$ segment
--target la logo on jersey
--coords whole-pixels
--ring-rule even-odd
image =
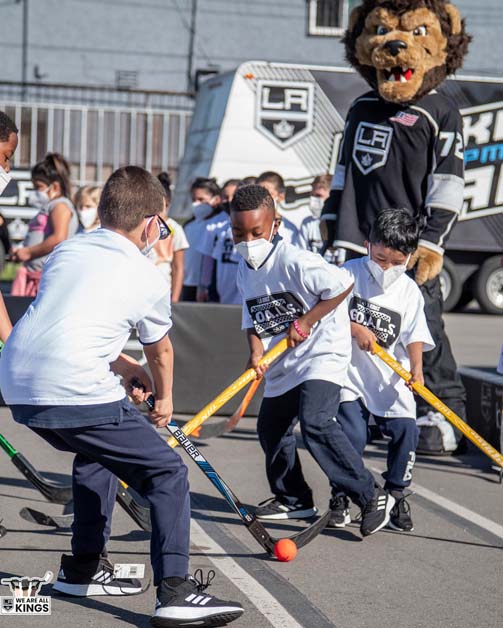
[[[281,149],[286,149],[310,133],[313,128],[314,100],[314,84],[305,82],[266,81],[262,80],[257,82],[256,128]]]
[[[51,582],[54,574],[48,570],[43,577],[20,577],[16,576],[8,578],[4,578],[0,580],[0,584],[4,585],[9,587],[12,595],[8,597],[0,597],[0,615],[51,615],[51,597],[39,595],[42,586]]]
[[[357,128],[353,148],[353,160],[362,173],[366,175],[372,171],[385,165],[387,161],[393,133],[393,128],[366,122],[360,122]]]

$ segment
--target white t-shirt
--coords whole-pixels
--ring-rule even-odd
[[[285,242],[293,245],[297,247],[305,249],[306,247],[300,238],[300,234],[299,230],[295,224],[286,218],[282,215],[282,220],[278,232],[281,237],[285,240]]]
[[[166,279],[170,288],[171,288],[172,263],[174,255],[177,251],[189,249],[189,244],[184,231],[180,224],[168,217],[167,224],[173,229],[173,235],[164,241],[160,241],[164,255],[162,261],[158,261],[159,257],[154,249],[156,254],[153,260],[156,265]]]
[[[215,243],[213,249],[212,256],[216,261],[216,285],[221,304],[242,304],[242,298],[237,286],[237,277],[238,267],[241,257],[235,249],[231,227],[228,226],[217,232]]]
[[[212,254],[217,234],[231,222],[229,216],[225,211],[221,211],[220,213],[205,221],[205,229],[200,239],[197,244],[198,251],[206,256],[212,256]]]
[[[345,271],[326,262],[317,254],[301,250],[277,237],[272,253],[258,270],[254,270],[243,260],[239,262],[237,283],[243,298],[242,329],[254,328],[262,341],[265,351],[269,350],[285,336],[290,324],[312,308],[321,300],[332,299],[347,290],[353,284],[350,275]],[[273,363],[266,373],[265,397],[279,396],[307,380],[318,379],[344,385],[351,349],[350,325],[347,306],[343,303],[319,322],[313,330],[309,338],[296,347],[289,350]]]
[[[101,228],[93,232],[79,235],[60,244],[47,259],[37,297],[17,324],[5,345],[0,362],[0,387],[7,404],[50,405],[84,405],[114,402],[125,398],[125,391],[109,366],[119,355],[136,325],[141,343],[148,344],[161,340],[172,326],[169,287],[161,274],[133,243],[115,232]]]
[[[189,244],[189,248],[185,251],[184,260],[184,279],[183,284],[187,286],[199,286],[201,273],[202,255],[197,248],[199,242],[203,236],[205,229],[205,220],[194,219],[187,223],[184,228],[185,235]]]
[[[365,257],[346,262],[344,269],[354,278],[354,286],[349,299],[349,314],[351,321],[365,325],[373,331],[382,347],[408,370],[411,369],[406,347],[411,343],[423,342],[423,352],[433,349],[435,345],[428,328],[424,311],[424,299],[417,284],[406,274],[402,275],[384,292],[369,271]],[[341,401],[349,401],[361,398],[369,411],[377,417],[393,417],[416,418],[416,406],[413,394],[406,386],[403,380],[376,356],[361,350],[353,338],[351,363],[348,372],[348,382],[341,395]]]
[[[299,229],[306,218],[312,217],[312,214],[308,206],[304,205],[296,209],[284,209],[281,207],[279,207],[279,211],[281,215],[292,223],[293,223],[296,228]]]
[[[320,230],[320,220],[310,215],[304,219],[300,226],[299,232],[299,236],[303,246],[308,250],[317,253],[321,250],[323,243]]]

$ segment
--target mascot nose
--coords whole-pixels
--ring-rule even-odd
[[[401,50],[406,49],[408,44],[402,40],[391,40],[386,42],[384,47],[388,50],[390,54],[394,57],[398,56]]]

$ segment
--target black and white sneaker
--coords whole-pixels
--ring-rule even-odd
[[[387,525],[390,519],[390,513],[395,503],[395,498],[380,487],[376,485],[374,496],[366,505],[362,511],[362,517],[360,529],[362,536],[366,536],[371,535]]]
[[[303,504],[299,503],[294,506],[287,505],[275,498],[271,498],[262,502],[255,508],[255,514],[258,519],[265,520],[305,519],[308,519],[314,516],[317,512],[317,508],[312,504]]]
[[[204,593],[205,589],[209,586],[215,575],[213,569],[208,572],[206,583],[202,582],[202,569],[195,572],[195,578],[189,575],[176,586],[170,586],[167,579],[163,579],[157,590],[156,610],[150,621],[155,628],[175,628],[188,626],[207,627],[223,626],[237,619],[243,614],[244,610],[240,603],[225,601]]]
[[[388,527],[395,530],[400,531],[410,532],[414,530],[413,522],[410,513],[410,506],[406,499],[411,495],[409,493],[406,497],[402,492],[401,496],[394,495],[396,502],[391,511],[390,516],[390,520],[388,524]]]
[[[142,592],[142,586],[140,581],[136,579],[119,579],[114,576],[114,565],[105,557],[88,561],[77,560],[74,556],[63,554],[59,573],[57,579],[52,588],[56,591],[69,595],[78,597],[97,596],[120,596],[137,594]]]
[[[329,505],[331,512],[330,518],[327,525],[328,528],[343,528],[351,522],[351,518],[349,508],[349,499],[343,494],[338,494],[330,500]]]

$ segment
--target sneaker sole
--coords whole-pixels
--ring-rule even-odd
[[[363,537],[372,535],[388,525],[390,521],[390,513],[392,509],[396,502],[395,498],[389,494],[387,501],[385,509],[385,516],[382,523],[374,529],[372,531],[362,532]]]
[[[78,597],[105,596],[120,596],[133,595],[144,592],[142,588],[134,587],[125,587],[121,589],[117,587],[107,587],[107,585],[95,584],[86,584],[80,585],[57,581],[53,586],[52,590],[69,596]]]
[[[150,620],[150,624],[156,628],[175,628],[195,626],[200,628],[209,627],[215,627],[224,626],[239,618],[243,613],[245,609],[240,609],[232,611],[222,612],[204,617],[182,618],[153,616]]]
[[[318,511],[317,508],[310,508],[312,509],[301,510],[289,512],[270,514],[271,515],[260,515],[256,513],[256,518],[260,520],[277,520],[300,519],[307,519],[311,518],[316,515]]]
[[[396,531],[403,532],[410,532],[414,531],[414,527],[408,528],[406,528],[400,527],[393,523],[390,518],[390,520],[388,523],[388,527]]]

